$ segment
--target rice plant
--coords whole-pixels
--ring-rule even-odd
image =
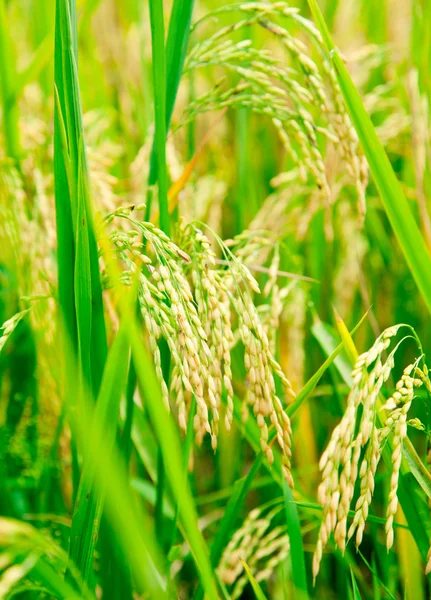
[[[362,2],[272,1],[237,2],[137,0],[0,0],[0,598],[185,599],[429,598],[431,591],[431,380],[429,366],[431,291],[431,223],[428,198],[431,187],[430,101],[431,13],[427,0]]]

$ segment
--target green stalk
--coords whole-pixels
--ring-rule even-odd
[[[194,0],[175,0],[171,12],[166,49],[166,127],[169,128],[183,68],[187,51],[191,22]]]
[[[194,0],[174,0],[170,18],[166,50],[165,117],[165,134],[169,129],[182,72],[187,51]],[[155,137],[151,154],[148,182],[149,187],[153,186],[158,180],[159,160],[156,137]],[[152,195],[150,193],[147,198],[147,203],[145,220],[150,220]],[[153,70],[154,68],[154,53],[153,55]]]
[[[91,575],[94,561],[92,553],[96,542],[102,506],[123,556],[133,573],[136,591],[154,600],[167,599],[164,563],[147,514],[140,510],[131,497],[123,462],[115,443],[120,400],[126,385],[128,358],[127,322],[123,319],[109,354],[98,399],[94,401],[90,389],[86,386],[79,400],[78,411],[67,405],[68,414],[72,430],[79,443],[82,453],[85,470],[81,483],[79,499],[72,538],[82,557],[81,570],[85,572],[87,578]],[[72,350],[65,343],[66,376],[73,382],[77,380],[79,367]],[[85,545],[90,551],[84,552]]]
[[[55,92],[56,98],[54,120],[54,161],[56,216],[58,245],[58,271],[60,312],[74,348],[78,354],[79,339],[90,335],[89,350],[81,358],[90,364],[82,363],[83,372],[88,371],[92,382],[94,397],[98,393],[107,352],[107,347],[97,248],[92,221],[88,171],[83,129],[77,68],[76,0],[57,0],[56,11],[55,55]],[[78,280],[84,277],[88,279],[89,285]]]
[[[85,465],[79,488],[72,522],[70,559],[80,569],[84,582],[89,582],[93,572],[94,551],[98,534],[103,504],[103,496],[100,491],[94,488],[94,465],[87,461]],[[126,386],[128,363],[128,346],[125,331],[120,329],[111,348],[104,373],[99,396],[97,400],[92,423],[98,423],[104,435],[104,446],[109,452],[115,445],[116,428],[119,417],[119,409],[122,393]],[[83,384],[85,393],[85,379]]]
[[[139,383],[143,392],[153,426],[156,433],[173,496],[178,504],[182,526],[190,546],[191,551],[200,575],[201,581],[210,600],[217,600],[218,596],[214,580],[214,576],[210,563],[207,548],[201,533],[197,525],[198,521],[192,495],[187,481],[184,481],[181,460],[180,442],[176,431],[163,403],[160,389],[152,365],[140,338],[138,325],[135,321],[131,321],[129,327],[129,336],[135,363]]]
[[[184,479],[187,480],[188,476],[188,470],[191,451],[193,444],[194,429],[193,428],[193,421],[196,411],[196,400],[194,396],[192,396],[187,426],[187,433],[183,445],[183,463]],[[174,546],[177,532],[179,512],[179,508],[176,504],[174,519],[173,521],[171,538],[169,551]]]
[[[242,559],[240,559],[242,563],[248,579],[253,590],[256,600],[267,600],[265,595],[259,584],[256,580],[251,571],[247,563]]]
[[[165,529],[164,526],[164,499],[166,482],[166,478],[162,455],[160,451],[158,451],[157,458],[157,480],[156,493],[155,516],[155,530],[157,539],[161,541],[161,546],[163,547]]]
[[[292,577],[294,589],[293,597],[297,600],[308,600],[307,571],[306,573],[304,550],[300,522],[298,512],[292,491],[284,479],[283,481],[283,490],[285,513],[287,528],[289,535],[291,549],[290,554],[292,573]]]
[[[136,374],[132,360],[130,358],[128,379],[126,393],[126,412],[120,445],[123,454],[126,467],[129,465],[132,443],[132,431],[134,416],[134,394],[136,386]]]
[[[170,219],[168,203],[168,180],[166,162],[166,139],[167,133],[166,100],[166,91],[167,87],[165,57],[163,0],[149,0],[152,47],[152,58],[153,86],[155,117],[155,147],[158,169],[157,173],[159,196],[160,227],[165,234],[170,236]],[[157,494],[155,512],[155,518],[156,532],[158,539],[163,539],[164,524],[163,507],[165,488],[165,474],[163,456],[159,450],[157,462]],[[170,359],[169,350],[166,343],[160,343],[164,375],[167,382],[169,378],[169,367]]]
[[[166,163],[166,88],[165,65],[163,0],[150,0],[149,4],[152,41],[152,56],[153,78],[154,101],[155,111],[155,146],[157,155],[160,222],[161,229],[169,236],[170,230],[170,222],[168,204],[168,187]]]
[[[67,336],[73,349],[77,351],[77,330],[74,291],[74,278],[75,242],[72,218],[71,197],[69,189],[70,159],[65,150],[67,143],[66,130],[63,115],[66,111],[66,91],[63,77],[62,42],[60,13],[58,0],[57,0],[56,13],[55,42],[55,66],[54,70],[55,86],[54,127],[54,177],[55,199],[57,246],[58,299],[61,318]],[[71,443],[72,461],[72,477],[74,494],[76,494],[79,478],[79,472],[76,446],[73,439]]]

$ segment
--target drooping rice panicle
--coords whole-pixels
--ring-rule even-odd
[[[386,544],[388,551],[393,545],[393,522],[398,504],[397,490],[402,456],[403,441],[407,434],[407,414],[414,397],[414,390],[422,385],[422,380],[411,376],[417,365],[412,364],[406,367],[391,397],[381,406],[379,396],[394,367],[394,358],[401,342],[397,343],[385,358],[385,353],[403,325],[387,328],[379,337],[369,351],[359,356],[352,372],[352,386],[343,418],[333,431],[330,442],[321,458],[319,466],[322,473],[322,481],[318,490],[318,499],[323,508],[323,519],[313,560],[313,578],[318,574],[323,551],[332,533],[337,546],[343,553],[348,540],[356,534],[356,547],[361,544],[375,486],[375,476],[385,443],[390,439],[392,451],[392,470],[386,516]],[[348,529],[348,515],[354,495],[355,483],[359,479],[360,485],[359,497],[356,501],[353,519]],[[388,411],[388,415],[382,423],[378,414],[383,410]]]

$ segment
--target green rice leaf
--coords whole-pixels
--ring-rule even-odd
[[[86,583],[91,576],[94,559],[94,551],[97,539],[103,504],[103,495],[100,490],[94,490],[94,473],[96,468],[90,455],[84,465],[84,470],[82,475],[75,506],[72,523],[70,557],[80,570]],[[127,338],[124,330],[120,329],[109,353],[104,373],[101,387],[92,418],[93,424],[97,423],[104,433],[104,441],[105,451],[112,452],[115,442],[119,413],[120,401],[123,394],[127,378],[128,360],[128,347]]]
[[[257,600],[266,600],[266,596],[264,595],[263,591],[253,575],[249,567],[245,561],[241,559],[241,563],[242,563],[248,579],[254,592],[255,596]]]
[[[293,595],[295,599],[308,600],[308,590],[303,543],[299,518],[292,491],[284,479],[283,481],[283,492],[286,523],[290,544],[290,552],[289,557],[292,564],[292,577],[294,588],[294,593]]]
[[[136,324],[132,322],[129,326],[129,336],[138,379],[158,440],[163,458],[167,476],[174,496],[178,504],[181,523],[190,546],[191,551],[200,575],[203,586],[210,600],[216,600],[218,596],[209,559],[208,551],[201,533],[198,528],[196,511],[188,484],[184,479],[181,458],[180,444],[177,432],[165,408],[160,389],[151,364],[141,342]]]

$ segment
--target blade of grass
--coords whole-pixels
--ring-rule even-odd
[[[164,86],[166,96],[165,99],[165,136],[169,129],[187,50],[194,0],[174,0],[170,17],[166,48],[166,78]],[[157,148],[157,143],[155,138],[151,154],[148,182],[149,187],[154,186],[158,178],[159,164],[159,158]],[[151,193],[147,199],[147,203],[145,220],[149,222],[151,214]]]
[[[55,18],[53,18],[56,0],[47,0],[41,3],[36,0],[32,0],[31,4],[32,14],[32,38],[34,45],[37,49],[33,58],[24,72],[28,72],[28,67],[33,63],[37,63],[38,81],[44,93],[45,97],[49,97],[52,92],[52,84],[53,72],[51,61],[54,57],[53,51],[54,37]],[[40,61],[38,60],[48,47],[50,48],[49,56]],[[35,57],[39,54],[39,58]],[[42,69],[38,68],[42,65]]]
[[[89,221],[86,209],[87,201],[83,198],[87,193],[82,151],[82,139],[81,141],[79,159],[77,206],[77,217],[75,230],[76,240],[74,288],[78,341],[78,354],[84,380],[90,387],[92,378],[91,369],[91,342],[92,320],[92,294],[89,241]]]
[[[98,526],[101,500],[103,500],[104,514],[116,535],[116,540],[126,562],[130,567],[134,578],[136,591],[153,599],[167,600],[165,565],[160,552],[149,517],[132,501],[123,459],[115,447],[116,425],[115,415],[119,407],[119,399],[125,390],[128,360],[126,327],[120,321],[120,329],[110,353],[97,403],[92,397],[92,390],[84,385],[78,407],[73,407],[70,402],[66,404],[69,419],[74,436],[78,441],[86,469],[82,481],[82,487],[90,481],[94,484],[91,495],[82,494],[88,507],[88,499],[96,503],[95,520],[78,533],[88,538],[89,531],[93,531],[93,539],[88,541],[88,546],[94,544]],[[78,372],[80,368],[71,346],[64,343],[65,377],[72,382],[79,380]]]
[[[78,356],[78,324],[81,337],[81,354],[82,368],[80,372],[91,378],[95,398],[98,392],[107,351],[107,347],[97,248],[92,226],[89,187],[76,60],[77,41],[75,0],[56,0],[55,38],[55,67],[54,72],[55,86],[54,131],[54,166],[57,248],[58,292],[60,316],[74,350]],[[75,440],[71,439],[74,496],[78,488],[79,471]],[[78,209],[85,220],[78,233],[76,224]],[[74,397],[74,388],[67,392],[68,397]],[[88,349],[88,335],[90,335],[90,349]],[[76,293],[81,296],[76,303]],[[91,288],[86,287],[91,281]],[[86,330],[91,323],[91,329]]]
[[[59,451],[61,436],[64,428],[65,414],[65,409],[63,404],[58,420],[47,459],[45,460],[43,469],[39,478],[38,485],[39,490],[38,495],[38,511],[42,513],[55,512],[55,505],[57,486],[57,458]]]
[[[135,404],[134,409],[134,422],[132,430],[132,438],[136,453],[140,461],[146,470],[151,480],[155,482],[157,478],[157,444],[147,418],[141,407]]]
[[[254,592],[255,596],[257,600],[266,600],[266,597],[258,582],[257,582],[250,569],[247,563],[242,559],[240,559],[246,573],[248,579]]]
[[[290,544],[289,560],[291,560],[292,566],[292,577],[294,588],[293,596],[295,599],[308,600],[308,592],[307,577],[303,544],[299,518],[292,491],[284,479],[283,481],[283,491],[285,514],[287,528]]]
[[[287,408],[287,412],[290,417],[292,417],[306,399],[313,391],[322,376],[340,354],[344,347],[344,342],[341,342],[331,353],[323,364],[309,380],[298,394],[292,404]],[[357,331],[364,322],[367,316],[368,312],[363,315],[363,316],[357,325],[352,329],[351,334],[352,335]]]
[[[132,501],[121,459],[114,450],[110,455],[110,459],[106,461],[107,449],[104,445],[104,433],[99,426],[91,428],[81,424],[81,438],[83,453],[87,459],[93,461],[93,470],[97,487],[101,496],[105,497],[105,506],[106,514],[110,524],[115,532],[124,556],[131,568],[137,591],[150,597],[154,600],[167,599],[165,579],[163,575],[164,564],[154,535],[149,516],[139,511]]]
[[[168,236],[170,231],[170,220],[168,206],[168,185],[166,163],[166,84],[165,61],[164,32],[164,21],[163,0],[149,0],[152,48],[153,90],[154,96],[155,118],[155,146],[157,157],[158,171],[157,175],[159,194],[158,196],[161,228]]]
[[[232,494],[230,499],[226,506],[223,517],[218,528],[216,536],[211,547],[211,564],[215,569],[218,565],[224,549],[227,545],[231,537],[235,530],[235,523],[237,519],[251,485],[262,463],[263,457],[263,453],[259,453],[254,462],[248,474],[239,480],[234,484]]]
[[[75,264],[77,252],[82,257],[87,254],[87,268],[91,274],[91,294],[89,299],[91,306],[91,354],[90,367],[94,396],[97,396],[107,352],[106,336],[101,289],[97,247],[92,224],[88,171],[84,138],[77,67],[77,54],[76,11],[75,0],[57,0],[56,9],[55,50],[55,85],[58,96],[58,103],[55,108],[54,155],[55,188],[57,221],[59,296],[62,315],[73,343],[78,344],[76,315],[75,278],[80,274]],[[87,233],[84,238],[79,235],[79,243],[85,244],[87,248],[77,248],[77,222],[78,206],[81,199],[84,207],[81,212],[85,213]]]
[[[217,581],[221,595],[223,600],[231,600],[231,597],[228,592],[225,584],[218,573],[216,571],[215,573],[215,577]]]
[[[184,480],[182,473],[180,444],[176,430],[166,411],[159,386],[151,363],[143,346],[136,323],[132,322],[129,327],[129,338],[131,343],[137,375],[160,446],[167,475],[173,493],[179,506],[181,521],[185,532],[204,587],[208,596],[212,600],[216,600],[218,596],[209,560],[207,548],[197,525],[197,516],[188,482]]]
[[[362,600],[362,599],[352,568],[350,568],[351,577],[353,594],[353,599],[356,600]]]
[[[334,335],[337,331],[332,327],[322,321],[317,317],[315,317],[311,330],[313,331],[317,330],[319,334],[319,343],[324,349],[325,356],[331,355],[335,348],[334,343]],[[342,376],[344,381],[350,381],[351,377],[351,367],[347,357],[348,356],[346,346],[347,340],[342,338],[343,348],[334,361],[334,364],[339,372],[343,374]]]
[[[5,598],[11,598],[23,594],[29,597],[30,592],[34,592],[40,597],[38,592],[42,592],[44,595],[48,594],[52,598],[71,598],[71,600],[78,600],[83,597],[65,583],[55,570],[51,568],[44,557],[38,557],[36,553],[30,553],[24,558],[19,557],[14,557],[15,560],[6,568],[3,567],[0,577],[0,597]],[[32,583],[33,578],[40,582],[37,585]]]
[[[69,339],[75,352],[77,352],[77,330],[74,291],[74,283],[75,237],[73,225],[70,188],[72,184],[71,166],[65,121],[66,101],[65,81],[63,75],[63,55],[62,28],[60,10],[60,0],[56,0],[55,51],[55,58],[54,77],[55,81],[54,128],[54,178],[56,222],[58,297],[60,312],[60,318],[64,324]],[[72,483],[75,496],[79,480],[79,471],[77,453],[75,441],[71,438],[72,470]]]
[[[396,550],[402,579],[406,597],[411,598],[415,598],[415,600],[425,600],[426,595],[425,590],[424,583],[422,559],[419,553],[415,542],[409,529],[407,530],[402,530],[397,533]],[[406,522],[404,514],[399,506],[396,517],[405,524]]]
[[[150,0],[149,5],[151,32],[153,87],[155,118],[155,134],[154,139],[158,168],[157,176],[158,184],[158,199],[160,219],[160,228],[166,235],[170,236],[170,218],[168,202],[168,180],[166,162],[166,76],[164,33],[164,13],[163,0]],[[156,533],[159,539],[163,539],[163,500],[165,489],[165,470],[162,453],[159,449],[157,461],[157,494],[155,516]],[[164,367],[164,376],[168,378],[170,358],[169,351],[166,343],[161,340],[160,345],[161,360]]]
[[[155,515],[154,513],[155,521],[155,530],[157,538],[162,541],[164,540],[165,527],[164,518],[164,500],[166,479],[162,455],[160,450],[157,455],[157,477],[156,494]]]
[[[74,434],[79,440],[84,462],[87,466],[86,481],[94,482],[97,498],[103,498],[107,517],[116,535],[124,556],[131,568],[138,592],[147,595],[154,600],[168,600],[164,571],[164,563],[148,516],[133,503],[122,459],[112,444],[112,432],[115,432],[115,427],[111,425],[111,435],[106,436],[107,411],[103,419],[93,418],[89,419],[94,403],[90,398],[91,391],[87,389],[83,395],[79,411],[69,411],[69,417]],[[115,400],[121,392],[118,387],[114,373],[117,367],[113,364],[113,370],[109,369],[101,390],[111,399]],[[67,376],[76,381],[77,367],[72,353],[69,351],[66,362],[68,371]],[[99,403],[105,410],[98,409],[98,402],[95,410],[106,412],[109,403]],[[110,362],[114,363],[114,356],[110,354]]]
[[[134,478],[131,481],[131,488],[137,492],[149,505],[155,507],[156,503],[156,495],[157,491],[155,486],[151,483],[145,480]],[[167,519],[173,522],[176,517],[175,509],[173,507],[170,503],[168,497],[163,505],[164,515]]]
[[[170,19],[166,47],[166,128],[169,129],[175,102],[179,86],[187,50],[193,9],[194,4],[194,0],[175,0],[173,4]]]
[[[33,577],[42,582],[46,588],[58,598],[60,599],[67,598],[71,600],[88,599],[94,600],[95,596],[81,588],[77,594],[71,586],[67,584],[53,567],[52,567],[48,558],[41,558],[32,571]]]
[[[186,480],[188,476],[189,463],[191,452],[193,445],[194,434],[193,421],[196,410],[196,400],[193,395],[192,398],[188,420],[186,437],[183,444],[183,475]],[[170,548],[174,547],[177,531],[179,509],[178,504],[176,507],[174,520],[173,524],[170,544]]]
[[[135,413],[135,407],[134,396],[136,385],[136,376],[132,360],[130,360],[127,386],[126,393],[126,400],[124,424],[120,443],[126,466],[130,465],[129,464],[132,447],[132,431]]]
[[[430,3],[426,0],[417,0],[412,5],[412,34],[411,38],[412,46],[412,59],[418,70],[421,91],[427,94],[429,101],[431,98],[431,78],[430,74],[431,62],[431,8]]]
[[[335,46],[316,0],[307,0],[330,56],[345,103],[366,155],[374,181],[378,190],[388,217],[414,279],[429,311],[431,312],[431,279],[428,275],[431,271],[431,258],[422,235],[413,215],[409,204],[396,177],[385,151],[376,133],[373,125],[347,69]]]
[[[94,551],[97,539],[102,510],[103,500],[99,491],[94,489],[94,465],[88,462],[84,468],[75,505],[72,523],[70,556],[72,561],[81,571],[84,581],[88,582],[91,576],[94,557]],[[126,385],[128,364],[128,355],[129,349],[125,332],[120,328],[109,353],[104,373],[100,392],[93,415],[93,421],[98,423],[104,433],[104,445],[108,452],[114,447],[118,421],[120,401]]]
[[[102,294],[100,278],[98,250],[94,233],[87,161],[83,127],[77,64],[77,29],[76,0],[56,0],[55,42],[55,88],[57,97],[55,119],[54,166],[57,221],[59,294],[61,315],[65,322],[68,333],[80,362],[80,368],[78,372],[81,377],[79,396],[85,386],[91,386],[93,398],[98,396],[107,353],[107,345]],[[82,545],[80,524],[82,517],[81,511],[75,511],[73,517],[70,553],[87,582],[92,574],[93,551],[97,536],[91,537],[91,525],[85,533],[90,532],[90,538],[85,536]],[[76,440],[71,436],[74,498],[78,495],[79,469]],[[91,488],[88,492],[90,512],[84,516],[85,524],[91,523],[92,515],[100,510],[100,502],[94,502]],[[101,545],[102,560],[108,554],[112,554],[111,549]],[[73,384],[67,392],[67,397],[74,398]],[[81,490],[89,483],[81,481]]]

